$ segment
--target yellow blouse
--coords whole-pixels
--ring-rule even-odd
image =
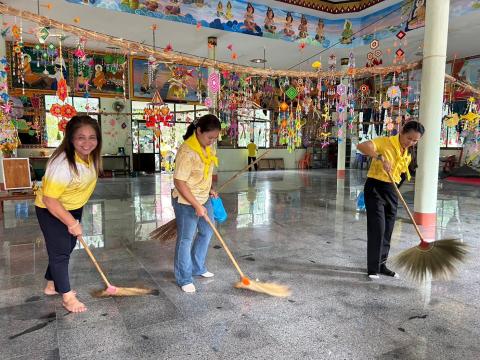
[[[199,154],[192,149],[188,144],[184,143],[178,149],[175,161],[174,179],[185,181],[192,194],[201,205],[207,202],[212,183],[212,178],[214,163],[211,161],[206,178],[204,175],[204,170],[205,166]],[[178,202],[182,204],[191,205],[175,188],[172,194],[174,198],[178,198]],[[214,152],[213,147],[211,152]]]
[[[71,169],[65,154],[61,154],[55,159],[47,164],[46,172],[42,180],[42,186],[37,192],[35,201],[35,205],[39,207],[46,208],[42,200],[43,196],[45,196],[56,199],[63,205],[66,210],[72,210],[81,208],[87,203],[95,188],[97,180],[97,176],[92,159],[88,163],[83,160],[75,153],[75,160],[78,171],[78,175]]]
[[[376,153],[381,154],[385,159],[389,161],[392,166],[392,177],[397,184],[401,181],[401,173],[407,173],[407,179],[410,180],[410,175],[408,167],[411,161],[411,156],[406,148],[402,153],[399,139],[399,135],[388,137],[378,137],[372,140]],[[376,159],[372,159],[372,162],[368,172],[367,176],[385,182],[390,182],[389,178],[386,172],[384,171],[382,162]]]

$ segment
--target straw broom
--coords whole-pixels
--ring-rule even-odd
[[[114,296],[118,297],[129,296],[156,295],[158,295],[158,290],[145,288],[139,288],[129,287],[131,288],[113,286],[108,280],[104,273],[100,267],[94,256],[83,239],[82,236],[78,236],[77,238],[84,248],[100,275],[106,286],[106,289],[102,290],[94,291],[91,296],[98,297],[107,297]]]
[[[420,239],[420,244],[404,251],[397,255],[393,259],[393,263],[397,266],[403,269],[406,275],[415,281],[420,282],[424,281],[429,272],[433,279],[448,280],[456,270],[456,265],[464,261],[467,251],[467,245],[457,239],[446,239],[430,242],[426,242],[410,211],[391,174],[387,172],[388,176],[394,187],[396,192],[411,220]]]
[[[151,232],[149,235],[151,240],[160,240],[166,242],[175,240],[177,236],[177,228],[176,219],[174,218]],[[271,149],[268,149],[253,162],[242,169],[236,173],[223,184],[219,187],[218,192],[219,193],[229,184],[243,173],[256,164],[265,156],[269,153]]]
[[[235,285],[236,288],[241,288],[253,291],[267,294],[273,296],[280,297],[284,297],[289,296],[291,292],[290,292],[289,288],[283,285],[272,283],[264,283],[257,281],[252,280],[245,276],[222,237],[208,216],[209,215],[205,215],[204,217],[211,227],[218,239],[222,245],[231,261],[241,277],[241,281],[237,282]]]

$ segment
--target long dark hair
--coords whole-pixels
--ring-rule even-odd
[[[183,137],[184,140],[186,140],[195,133],[195,129],[199,128],[202,133],[211,131],[216,130],[221,130],[221,126],[220,121],[215,115],[211,114],[207,114],[192,122],[187,128],[185,135]]]
[[[96,134],[97,140],[97,146],[91,153],[95,170],[98,176],[101,170],[101,153],[102,141],[101,132],[97,121],[88,115],[82,115],[80,116],[75,116],[67,123],[64,137],[62,142],[52,154],[50,161],[52,161],[64,153],[71,169],[78,175],[78,171],[75,160],[75,151],[73,143],[73,138],[80,127],[89,126],[93,128]]]
[[[413,121],[406,122],[401,131],[403,135],[411,131],[414,131],[418,133],[419,133],[422,137],[425,132],[425,128],[424,127],[420,122],[411,120]]]

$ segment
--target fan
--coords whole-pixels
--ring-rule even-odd
[[[122,112],[125,107],[125,103],[121,101],[115,101],[112,105],[113,110],[118,113]]]

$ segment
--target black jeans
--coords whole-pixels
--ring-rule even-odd
[[[365,185],[364,192],[365,201],[367,216],[367,271],[370,273],[379,273],[381,266],[385,266],[388,256],[391,238],[394,227],[398,203],[398,198],[392,184],[371,178],[367,178]]]
[[[39,207],[35,207],[38,221],[45,239],[49,262],[45,275],[45,279],[49,281],[54,281],[56,291],[62,294],[70,291],[69,272],[68,270],[70,255],[75,247],[77,239],[68,232],[67,226],[51,214],[47,209]],[[79,209],[69,211],[75,219],[81,221],[83,207]]]
[[[256,161],[256,157],[250,157],[249,155],[248,160],[248,164],[249,166],[252,162]],[[258,163],[254,164],[255,171],[259,170],[258,169]],[[252,169],[250,166],[249,171],[253,170]]]

